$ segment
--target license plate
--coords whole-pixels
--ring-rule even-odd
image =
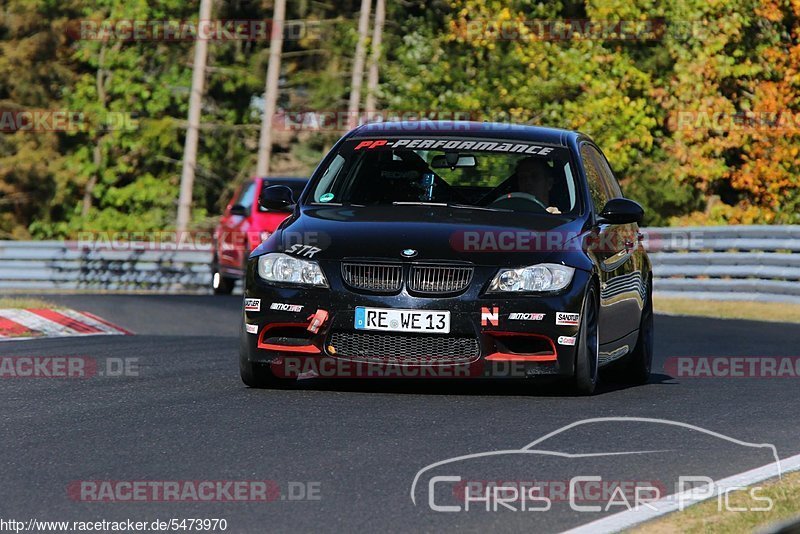
[[[409,310],[361,307],[355,307],[355,330],[372,330],[406,332],[439,333],[446,334],[450,332],[450,311]]]

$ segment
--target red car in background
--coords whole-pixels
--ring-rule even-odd
[[[298,200],[308,180],[308,178],[277,177],[253,178],[238,188],[226,208],[214,233],[212,265],[212,287],[215,294],[231,294],[236,282],[244,276],[244,266],[251,251],[264,241],[291,212],[293,207],[280,211],[266,209],[260,206],[258,201],[261,191],[268,186],[283,185],[292,189],[294,200]]]

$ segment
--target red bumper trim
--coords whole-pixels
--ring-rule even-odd
[[[305,331],[310,324],[307,322],[298,323],[270,323],[263,328],[258,338],[258,342],[257,346],[259,349],[283,352],[301,353],[310,354],[320,354],[321,350],[316,346],[312,344],[304,345],[282,345],[267,343],[264,342],[265,334],[270,331],[278,328],[293,327],[301,328]]]
[[[484,334],[496,337],[508,337],[515,336],[534,337],[546,340],[549,344],[552,352],[544,354],[532,354],[505,352],[495,352],[485,357],[486,361],[503,361],[554,362],[558,359],[556,347],[552,339],[546,336],[538,334],[516,332],[494,331],[485,331]]]

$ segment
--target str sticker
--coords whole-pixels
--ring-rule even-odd
[[[303,257],[312,258],[323,249],[310,245],[296,244],[286,250],[286,253],[291,254],[295,254]]]

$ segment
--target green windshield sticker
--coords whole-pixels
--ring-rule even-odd
[[[321,195],[319,199],[319,201],[324,203],[329,202],[334,199],[334,194],[332,193],[326,193],[322,195]]]

